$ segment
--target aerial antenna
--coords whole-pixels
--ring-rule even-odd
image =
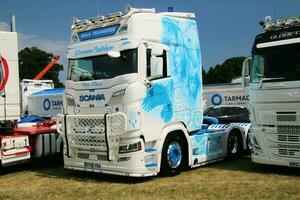
[[[277,17],[277,11],[275,7],[274,9],[274,18],[276,21]]]
[[[100,16],[99,7],[99,0],[97,0],[97,12],[98,18]]]

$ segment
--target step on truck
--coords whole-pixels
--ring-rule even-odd
[[[252,128],[250,132],[250,137],[252,149],[251,157],[253,162],[264,164],[277,165],[295,167],[300,167],[300,70],[300,16],[295,16],[276,20],[273,20],[267,16],[265,21],[260,23],[262,30],[256,37],[252,49],[252,57],[245,60],[243,68],[243,83],[248,91],[250,99],[249,104],[250,119],[252,124]]]
[[[24,80],[19,88],[18,50],[17,37],[17,32],[4,32],[0,31],[0,52],[1,56],[0,67],[0,144],[0,166],[5,166],[24,162],[28,162],[32,158],[37,158],[59,153],[61,151],[62,139],[56,131],[55,120],[51,122],[46,122],[41,118],[41,123],[37,123],[36,119],[30,120],[27,118],[26,124],[24,119],[20,121],[20,118],[27,113],[27,99],[32,92],[36,92],[53,86],[51,81],[37,80]],[[22,97],[20,98],[20,93],[22,93]]]
[[[154,9],[142,9],[128,8],[126,15],[120,12],[83,20],[74,19],[71,28],[72,32],[67,54],[69,60],[68,79],[65,84],[64,114],[58,117],[58,130],[64,137],[64,166],[68,169],[91,171],[95,172],[136,177],[156,175],[160,172],[168,175],[178,173],[187,166],[195,167],[222,159],[227,155],[228,130],[234,127],[216,127],[210,128],[203,124],[201,57],[196,21],[193,13],[166,12],[156,13]],[[237,146],[229,145],[232,149]]]

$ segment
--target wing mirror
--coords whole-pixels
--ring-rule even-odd
[[[250,74],[251,58],[252,57],[249,57],[245,59],[243,63],[242,74],[242,86],[245,88],[249,86],[250,80],[250,76],[249,78]]]

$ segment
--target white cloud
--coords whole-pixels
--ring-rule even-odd
[[[60,72],[59,77],[62,82],[66,79],[67,62],[66,55],[66,51],[68,43],[68,41],[64,41],[62,40],[60,41],[50,40],[34,34],[28,35],[20,33],[19,32],[18,37],[19,50],[21,50],[27,47],[36,47],[44,51],[51,53],[55,55],[60,55],[61,57],[58,63],[62,64],[64,66],[64,70]]]
[[[56,55],[56,54],[61,55],[65,54],[67,45],[68,43],[69,42],[60,40],[62,41],[49,40],[40,36],[36,35],[27,35],[19,33],[19,50],[20,50],[26,47],[32,47],[34,46],[44,51],[49,52],[50,52]]]
[[[61,57],[58,63],[64,65],[64,70],[60,73],[59,78],[60,76],[61,81],[64,81],[66,76],[67,61],[66,56],[66,50],[68,43],[68,41],[64,41],[62,40],[58,41],[54,40],[50,40],[38,35],[18,33],[18,43],[19,51],[27,47],[36,47],[44,51],[51,53],[55,55],[60,55]],[[0,31],[10,31],[10,26],[8,23],[4,22],[0,22]]]
[[[28,35],[20,33],[19,34],[19,42],[18,40],[19,46],[19,50],[21,50],[27,47],[36,47],[44,51],[51,53],[55,55],[60,55],[61,57],[58,63],[62,64],[64,66],[64,70],[60,72],[59,76],[61,81],[64,81],[66,78],[66,71],[67,65],[66,52],[68,41],[64,41],[62,40],[60,41],[50,40],[37,35],[32,35],[34,34]]]
[[[5,22],[0,22],[0,31],[10,31],[10,25]]]

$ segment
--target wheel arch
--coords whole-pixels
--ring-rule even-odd
[[[251,126],[251,124],[250,123],[241,123],[244,124],[244,126],[239,125],[242,124],[240,123],[233,123],[231,124],[230,125],[230,129],[229,133],[230,132],[233,130],[238,130],[240,134],[242,140],[243,150],[247,150],[247,137],[248,137]],[[229,134],[228,135],[229,137]]]
[[[158,147],[160,150],[160,152],[158,156],[158,172],[160,172],[162,156],[162,151],[164,143],[168,135],[169,136],[171,134],[178,134],[183,138],[186,145],[187,151],[187,165],[189,166],[191,165],[191,161],[192,149],[188,147],[192,146],[191,145],[191,141],[190,141],[188,132],[186,127],[184,123],[180,122],[176,122],[176,123],[169,124],[169,125],[164,127],[162,130],[160,137],[158,141]]]
[[[228,133],[226,139],[226,147],[228,146],[228,139],[230,134],[234,132],[238,133],[238,140],[241,145],[242,143],[242,149],[244,149],[245,148],[243,134],[242,130],[238,127],[234,126],[235,127],[231,127],[228,131]],[[227,149],[227,147],[226,149],[226,153],[228,154]]]

